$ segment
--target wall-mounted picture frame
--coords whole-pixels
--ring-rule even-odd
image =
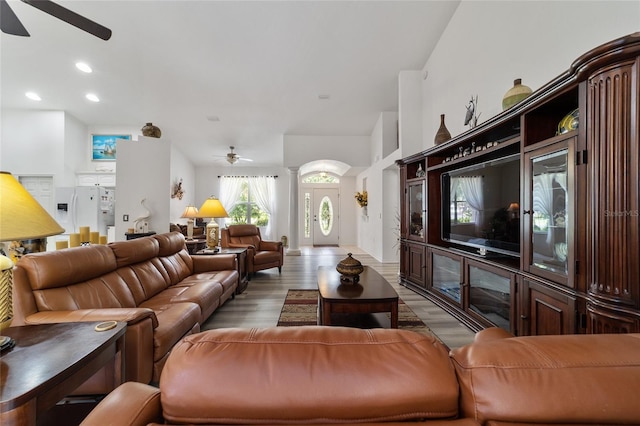
[[[92,161],[116,161],[116,140],[119,139],[131,140],[131,135],[119,134],[93,134],[92,137],[91,143]]]

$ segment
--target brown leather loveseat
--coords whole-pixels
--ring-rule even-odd
[[[238,283],[235,255],[199,256],[191,257],[186,250],[184,236],[176,231],[133,240],[25,255],[17,264],[14,271],[14,317],[12,325],[24,325],[50,323],[116,320],[128,323],[125,338],[125,379],[145,383],[158,381],[164,364],[173,346],[184,336],[200,331],[201,324],[220,306],[233,295]]]
[[[479,332],[474,343],[450,352],[435,338],[404,330],[303,326],[262,329],[217,329],[188,336],[174,348],[164,368],[158,388],[136,383],[125,383],[108,395],[84,420],[83,426],[168,424],[173,425],[198,424],[280,425],[303,424],[394,424],[405,422],[444,425],[628,424],[640,424],[640,406],[637,392],[640,385],[640,334],[510,337],[496,328]]]

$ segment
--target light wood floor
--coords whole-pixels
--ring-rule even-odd
[[[281,275],[276,268],[258,272],[251,280],[245,292],[226,302],[222,307],[218,308],[203,326],[203,330],[217,328],[239,327],[244,328],[259,328],[275,326],[281,310],[288,289],[317,289],[316,275],[317,267],[321,265],[335,265],[346,256],[347,252],[352,252],[354,257],[366,265],[372,267],[387,279],[396,290],[399,296],[449,348],[462,346],[472,341],[474,333],[450,315],[423,297],[398,284],[398,263],[381,263],[354,247],[301,247],[302,256],[286,256]]]

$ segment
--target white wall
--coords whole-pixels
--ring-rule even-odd
[[[478,95],[479,123],[501,112],[501,101],[506,91],[512,87],[514,78],[522,78],[524,84],[535,90],[567,70],[575,59],[601,44],[640,29],[640,1],[462,1],[423,69],[429,73],[422,86],[423,108],[423,149],[430,147],[439,126],[439,115],[445,113],[447,127],[453,137],[468,129],[463,123],[470,95]]]
[[[182,179],[182,184],[183,196],[181,200],[177,198],[170,198],[170,208],[169,217],[171,223],[176,223],[187,224],[188,219],[180,217],[188,205],[195,205],[198,209],[204,200],[196,199],[196,177],[194,166],[173,143],[171,147],[170,164],[170,180],[171,192],[175,184]]]
[[[284,167],[298,166],[298,167],[308,162],[320,159],[324,159],[341,161],[355,167],[368,167],[370,164],[370,136],[329,136],[307,135],[284,135]]]
[[[116,182],[115,237],[116,241],[124,240],[128,228],[134,228],[134,219],[146,215],[147,209],[151,216],[149,222],[149,231],[154,231],[158,233],[168,232],[170,220],[170,200],[171,180],[170,176],[171,162],[171,143],[166,140],[139,136],[137,141],[118,140],[116,146],[118,167],[116,173]],[[129,215],[129,221],[125,222],[122,215]],[[141,199],[145,199],[146,208],[141,205]]]
[[[396,213],[399,209],[399,173],[394,161],[400,158],[400,150],[398,149],[381,158],[374,157],[372,166],[357,175],[354,192],[366,189],[368,193],[368,204],[365,215],[365,210],[356,205],[355,200],[350,201],[356,207],[355,220],[357,232],[357,238],[356,245],[381,262],[398,262],[398,256],[394,248],[396,238],[394,234]],[[382,113],[379,117],[370,138],[371,152],[382,152],[381,147],[389,148],[398,144],[397,137],[396,114]]]
[[[398,90],[399,120],[398,124],[399,146],[404,154],[412,154],[421,151],[423,134],[421,121],[422,113],[422,98],[421,87],[423,79],[421,71],[400,71],[398,78]]]
[[[64,131],[65,121],[65,113],[61,111],[35,111],[13,110],[3,109],[2,114],[2,125],[0,145],[0,168],[15,175],[52,175],[56,186],[65,185],[65,135]]]

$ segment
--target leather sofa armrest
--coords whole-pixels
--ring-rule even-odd
[[[198,255],[192,256],[193,262],[194,272],[198,273],[210,271],[235,270],[237,269],[236,262],[236,256],[233,254],[220,254],[216,255]]]
[[[83,426],[126,425],[137,426],[145,426],[151,423],[163,423],[160,396],[160,390],[152,386],[135,382],[126,382],[107,395],[89,414],[80,425]]]
[[[110,320],[123,321],[130,325],[137,323],[147,318],[151,318],[154,330],[158,325],[158,321],[154,311],[148,308],[105,308],[101,309],[84,309],[68,311],[42,311],[29,315],[25,320],[25,324],[29,325],[70,322],[81,322],[104,321]]]
[[[282,249],[282,242],[278,241],[261,241],[259,246],[259,250],[264,251],[281,251]]]

